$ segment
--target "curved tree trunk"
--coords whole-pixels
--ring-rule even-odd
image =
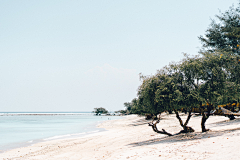
[[[161,134],[165,134],[169,136],[173,136],[173,135],[167,132],[163,129],[161,130],[163,131],[159,131],[156,125],[160,122],[160,113],[159,116],[158,120],[154,123],[153,124],[154,120],[154,116],[153,119],[152,123],[149,123],[149,126],[152,126],[153,131],[154,131]]]
[[[188,126],[187,125],[192,115],[191,116],[192,109],[192,107],[190,111],[189,111],[187,119],[183,125],[183,122],[178,113],[177,110],[174,110],[175,113],[177,118],[178,118],[179,121],[181,126],[184,127],[182,128],[184,129],[179,132],[175,134],[173,134],[166,132],[163,128],[162,131],[158,130],[157,125],[160,121],[160,114],[159,116],[157,122],[156,120],[154,124],[154,118],[153,116],[153,120],[150,124],[149,122],[149,126],[152,126],[153,131],[161,134],[165,134],[169,136],[172,136],[177,135],[183,133],[195,132],[194,131],[194,129]]]
[[[183,122],[180,116],[179,115],[178,111],[174,109],[174,111],[178,120],[179,120],[180,124],[183,128],[183,130],[178,133],[185,133],[194,132],[194,129],[188,126],[187,125],[192,115],[191,114],[192,110],[192,106],[189,112],[188,111],[188,115],[187,119],[183,125]]]

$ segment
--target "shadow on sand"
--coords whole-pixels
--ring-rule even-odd
[[[130,143],[129,146],[136,147],[138,146],[151,145],[163,143],[168,143],[183,142],[195,140],[200,139],[205,139],[207,138],[221,136],[228,133],[232,133],[238,131],[240,131],[240,127],[235,128],[231,129],[217,130],[218,131],[211,130],[207,132],[202,133],[202,132],[185,133],[182,134],[169,137],[170,136],[164,136],[164,137],[149,139],[151,140],[142,141],[134,143]],[[240,124],[240,118],[237,118],[237,119],[230,121],[229,120],[213,123],[211,125],[212,127],[221,125],[222,126],[226,126],[232,124],[230,125],[236,124]],[[240,136],[240,132],[239,132],[234,135],[239,136]],[[209,129],[211,129],[210,127]]]
[[[226,120],[217,122],[209,124],[211,127],[215,127],[222,126],[231,125],[240,124],[240,117],[236,117],[236,119],[232,120],[228,120],[230,119]]]
[[[152,121],[153,120],[145,120],[144,117],[142,119],[135,121],[130,124],[129,125],[129,126],[133,126],[146,125]]]

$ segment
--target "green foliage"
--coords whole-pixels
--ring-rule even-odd
[[[163,84],[163,81],[165,81],[165,75],[160,75],[162,76],[156,76],[142,77],[142,84],[143,85],[139,86],[138,93],[138,101],[137,105],[138,109],[139,109],[145,113],[151,114],[155,114],[155,115],[169,109],[169,107],[168,105],[164,105],[161,101],[157,99],[157,94],[156,94],[161,88]]]
[[[239,102],[240,92],[239,94],[240,86],[240,85],[233,82],[231,82],[227,81],[223,89],[223,93],[219,96],[217,100],[218,102],[218,104],[223,104],[234,103]]]
[[[180,63],[172,63],[165,67],[157,71],[156,75],[148,76],[139,75],[142,82],[138,89],[137,98],[130,103],[123,103],[129,112],[137,114],[154,115],[156,115],[166,111],[170,112],[174,110],[175,114],[184,130],[182,131],[185,133],[193,131],[191,127],[186,126],[190,119],[192,108],[201,107],[202,123],[201,121],[202,131],[204,132],[208,131],[205,127],[205,123],[209,116],[212,107],[216,107],[216,105],[239,102],[240,90],[240,10],[240,2],[237,8],[232,7],[227,11],[216,16],[219,21],[212,21],[204,36],[200,36],[199,38],[203,44],[203,48],[199,53],[199,55],[191,57],[184,53],[185,58]],[[180,110],[189,112],[188,117],[184,125],[178,113],[179,108]],[[149,124],[155,132],[170,135],[163,128],[163,131],[159,131],[155,125],[160,122],[158,119],[155,123]],[[207,108],[207,115],[202,108],[204,106]],[[208,105],[202,105],[204,103]]]
[[[125,101],[124,106],[126,109],[126,113],[130,113],[132,108],[132,103],[128,102],[126,102]]]
[[[161,83],[159,83],[157,91],[155,93],[156,95],[155,100],[159,105],[161,107],[162,111],[169,111],[176,107],[181,103],[182,99],[181,100],[182,93],[179,89],[179,83],[177,83],[177,79],[176,75],[168,73],[169,74],[164,74],[164,71],[159,71],[156,75]],[[166,69],[168,69],[167,67]]]
[[[219,14],[221,15],[216,15],[217,19],[217,22],[216,20],[212,20],[212,22],[209,27],[206,31],[206,33],[204,36],[200,36],[199,38],[203,44],[203,47],[209,51],[213,52],[217,50],[226,50],[224,51],[240,54],[239,50],[240,36],[240,3],[239,6],[235,8],[233,7],[235,6],[230,7],[226,12],[222,13]]]
[[[99,108],[94,108],[94,111],[93,112],[97,114],[95,115],[107,114],[108,112],[105,108],[101,107]]]
[[[227,101],[233,101],[239,98],[240,71],[239,58],[240,52],[240,2],[236,8],[233,6],[226,11],[217,15],[217,21],[213,20],[206,32],[205,36],[200,36],[199,38],[203,44],[203,49],[207,50],[207,52],[201,51],[201,54],[205,57],[204,66],[204,71],[207,71],[204,78],[205,84],[201,88],[201,93],[204,98],[208,97],[212,102],[216,101],[219,103],[227,103]],[[232,90],[228,89],[232,88]]]
[[[199,38],[203,44],[203,49],[201,50],[199,55],[191,57],[184,53],[185,58],[178,63],[172,63],[165,67],[157,71],[156,75],[147,76],[139,75],[142,83],[139,87],[137,97],[134,101],[124,104],[129,112],[137,114],[153,114],[155,115],[165,111],[171,111],[175,109],[179,109],[190,110],[191,107],[199,107],[202,103],[219,104],[226,104],[226,103],[239,101],[240,83],[240,7],[235,8],[231,6],[229,10],[216,16],[218,20],[217,21],[213,20],[206,32],[205,36],[200,36]]]
[[[115,111],[115,113],[127,114],[127,110],[117,110],[119,111]]]
[[[211,104],[216,103],[218,98],[223,92],[224,86],[226,83],[226,81],[227,73],[223,67],[224,60],[225,59],[221,58],[221,54],[217,52],[212,53],[206,52],[207,53],[202,53],[204,57],[202,59],[202,68],[204,72],[203,73],[200,78],[203,82],[200,87],[199,92],[201,96],[201,97],[205,99],[206,102],[208,99]]]
[[[137,109],[149,114],[158,114],[165,111],[169,111],[170,112],[175,109],[185,108],[187,110],[191,107],[190,103],[197,103],[198,101],[195,94],[193,87],[187,83],[187,80],[182,70],[183,65],[175,64],[171,64],[165,67],[157,72],[157,74],[152,76],[146,77],[142,77],[142,84],[138,90],[138,102],[136,106]]]
[[[225,103],[228,101],[236,101],[239,96],[239,84],[235,83],[232,77],[235,76],[231,70],[232,68],[236,67],[236,64],[231,64],[227,56],[223,56],[222,52],[210,52],[206,51],[197,56],[191,57],[185,54],[185,58],[178,64],[171,64],[158,71],[155,75],[149,76],[141,76],[142,83],[138,89],[138,98],[134,100],[134,105],[131,103],[126,103],[125,106],[131,106],[132,113],[153,114],[155,115],[165,111],[177,110],[179,109],[190,110],[191,107],[198,107],[203,103],[218,104]],[[233,58],[237,55],[232,55]]]

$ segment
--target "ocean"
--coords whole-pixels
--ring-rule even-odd
[[[121,116],[96,116],[89,112],[75,112],[71,113],[69,112],[65,113],[61,112],[62,113],[50,112],[31,112],[26,113],[16,112],[9,112],[7,113],[0,113],[0,153],[8,150],[25,146],[31,145],[35,143],[57,139],[67,138],[78,137],[98,132],[104,131],[104,129],[95,127],[96,125],[104,121],[116,119],[121,119]]]

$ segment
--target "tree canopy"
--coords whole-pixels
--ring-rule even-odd
[[[101,107],[99,108],[94,108],[94,111],[93,111],[96,115],[107,114],[108,112],[105,108]]]
[[[177,63],[171,63],[159,70],[158,70],[156,74],[149,76],[140,75],[141,82],[142,82],[138,89],[137,97],[131,102],[123,104],[128,108],[129,108],[131,113],[140,114],[148,114],[157,115],[168,110],[169,113],[174,112],[179,120],[180,124],[183,128],[183,132],[194,131],[186,125],[190,119],[193,107],[201,109],[202,119],[202,132],[208,131],[205,127],[205,123],[210,115],[210,110],[217,107],[217,105],[230,103],[239,102],[240,80],[240,32],[240,4],[235,9],[233,5],[229,10],[216,16],[218,20],[213,20],[209,27],[206,31],[205,35],[199,37],[200,41],[202,42],[203,46],[198,55],[194,56],[190,56],[184,53],[184,59]],[[185,123],[183,123],[178,113],[178,112],[183,110],[188,111],[189,115]],[[155,132],[171,135],[164,130],[160,132],[155,125],[160,122],[160,117],[157,122],[150,124]]]
[[[224,50],[230,52],[228,51],[235,53],[240,54],[239,50],[240,36],[240,4],[238,7],[234,8],[234,6],[230,7],[229,10],[226,11],[222,13],[222,12],[218,15],[216,15],[217,20],[213,19],[209,27],[206,31],[206,34],[202,36],[199,36],[199,38],[202,43],[204,48],[212,52],[218,50]]]

